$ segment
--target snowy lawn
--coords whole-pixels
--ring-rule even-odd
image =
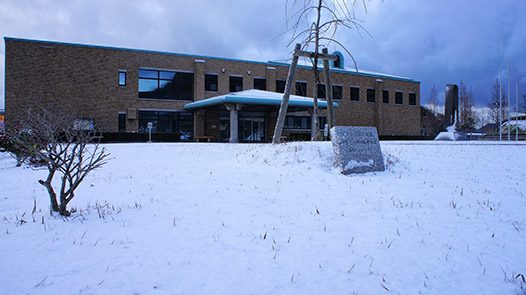
[[[47,176],[47,170],[15,167],[15,161],[5,153],[0,154],[0,294],[419,294],[526,294],[526,229],[526,145],[484,143],[380,142],[387,167],[386,172],[344,176],[333,168],[332,144],[307,142],[277,145],[185,143],[177,144],[107,144],[112,159],[106,166],[89,175],[79,188],[70,206],[78,210],[68,220],[50,215],[47,191],[36,181]]]

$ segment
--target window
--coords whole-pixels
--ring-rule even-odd
[[[341,59],[340,55],[336,54],[336,60],[334,60],[334,68],[343,68],[342,66]]]
[[[307,82],[297,82],[295,83],[296,89],[296,95],[301,96],[307,96]]]
[[[359,101],[360,99],[360,88],[358,87],[352,87],[351,85],[350,90],[350,100],[353,101]]]
[[[194,73],[184,72],[166,71],[150,70],[143,70],[139,69],[139,98],[158,99],[183,100],[193,100]]]
[[[126,71],[124,70],[119,70],[119,79],[118,86],[126,86]]]
[[[124,113],[119,113],[118,116],[118,132],[126,132],[126,114]]]
[[[285,121],[284,129],[310,130],[312,125],[312,119],[310,115],[287,115]],[[318,119],[319,125],[319,129],[322,130],[327,122],[327,120],[326,116],[319,116]]]
[[[216,74],[205,74],[205,91],[217,92],[218,90],[218,75]]]
[[[276,80],[276,92],[280,93],[284,93],[285,91],[286,84],[286,80]]]
[[[192,138],[193,124],[193,117],[192,113],[185,112],[165,111],[139,111],[139,132],[148,132],[148,123],[151,122],[153,127],[151,131],[153,133],[179,133],[181,140],[189,140]]]
[[[409,93],[409,105],[414,105],[412,106],[416,105],[416,93]]]
[[[333,98],[335,100],[342,100],[342,96],[343,88],[341,85],[334,85],[332,86]]]
[[[320,84],[322,83],[318,84],[317,85],[317,94],[319,99],[326,99],[326,93],[325,84]]]
[[[403,92],[401,92],[397,91],[396,93],[395,91],[395,104],[400,105],[404,104],[403,103]]]
[[[254,85],[253,89],[262,90],[266,90],[266,79],[264,78],[259,78],[255,77],[254,80]]]
[[[367,102],[375,102],[375,89],[367,89]]]
[[[310,130],[311,128],[311,116],[299,115],[288,115],[290,116],[286,116],[285,122],[284,129],[301,129]]]
[[[389,104],[389,90],[383,90],[383,103],[388,104]]]
[[[235,92],[242,91],[243,89],[243,77],[237,76],[230,76],[229,87],[229,92]]]

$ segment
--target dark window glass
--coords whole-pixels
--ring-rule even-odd
[[[276,92],[280,93],[284,93],[285,91],[286,84],[286,80],[276,80]]]
[[[389,91],[387,90],[383,90],[383,103],[388,104],[389,102]]]
[[[124,71],[119,71],[119,81],[118,85],[121,86],[126,86],[126,72]]]
[[[319,116],[318,120],[319,122],[319,129],[322,130],[324,129],[326,124],[327,124],[327,117],[323,116]]]
[[[163,99],[180,100],[193,100],[194,73],[161,71],[147,70],[139,70],[139,98]]]
[[[403,92],[395,92],[395,104],[402,105],[403,103]]]
[[[118,114],[118,132],[126,132],[126,114]]]
[[[253,89],[262,90],[266,90],[266,79],[264,78],[254,78],[254,85]]]
[[[409,93],[409,105],[416,105],[416,93]]]
[[[229,87],[229,91],[231,92],[235,92],[242,91],[243,89],[243,78],[241,77],[230,76]]]
[[[325,84],[318,84],[317,87],[317,94],[319,99],[326,99],[326,93]]]
[[[342,92],[343,90],[341,85],[334,85],[332,86],[333,94],[333,99],[336,100],[342,100]]]
[[[194,98],[193,94],[194,80],[194,74],[192,73],[180,73],[178,72],[175,76],[173,82],[175,82],[175,97],[176,99],[185,100],[193,100]]]
[[[360,100],[359,97],[360,88],[358,87],[350,87],[350,100],[353,101],[358,101]]]
[[[217,92],[218,90],[218,75],[212,74],[205,74],[205,91],[210,91]]]
[[[337,68],[342,68],[341,64],[341,60],[339,55],[336,55],[336,60],[334,60],[334,67]]]
[[[152,133],[179,133],[181,136],[181,140],[189,140],[192,138],[193,122],[193,117],[192,113],[182,112],[149,111],[139,111],[139,132],[148,132],[148,122],[152,122]]]
[[[285,129],[301,129],[310,130],[311,128],[311,116],[287,116],[285,122],[284,130]]]
[[[367,89],[367,102],[375,102],[375,89]]]
[[[301,96],[307,96],[307,83],[305,82],[297,82],[295,83],[296,89],[296,95]]]

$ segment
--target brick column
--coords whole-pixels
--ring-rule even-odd
[[[277,92],[276,91],[276,68],[272,67],[267,67],[266,74],[266,83],[267,91]]]

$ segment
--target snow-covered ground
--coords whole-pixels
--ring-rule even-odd
[[[36,180],[46,177],[46,170],[15,167],[15,161],[5,153],[0,154],[0,294],[419,294],[526,294],[522,275],[526,275],[526,145],[462,142],[380,142],[387,167],[386,172],[344,176],[333,165],[332,147],[329,142],[276,144],[168,144],[122,144],[106,145],[113,158],[107,165],[89,175],[79,188],[70,206],[78,210],[68,220],[50,215],[47,192]]]

